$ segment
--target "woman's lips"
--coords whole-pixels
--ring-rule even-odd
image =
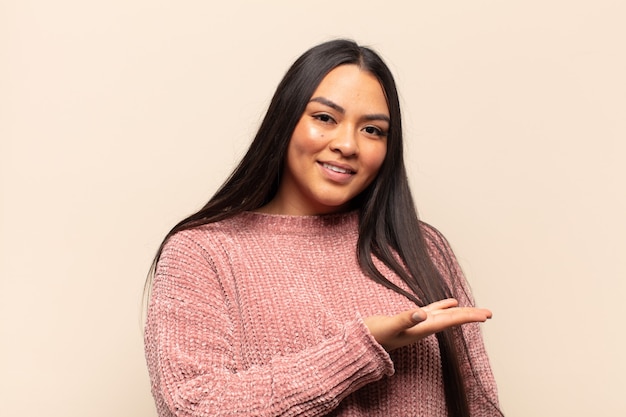
[[[357,171],[348,166],[340,164],[336,164],[328,162],[319,162],[319,164],[327,178],[328,178],[335,182],[342,183],[347,183]]]

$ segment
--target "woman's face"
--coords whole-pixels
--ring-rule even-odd
[[[357,65],[342,65],[328,73],[315,91],[295,128],[288,147],[284,171],[277,195],[263,210],[275,213],[298,215],[306,215],[330,213],[348,209],[351,200],[365,189],[374,179],[378,173],[386,154],[389,123],[389,112],[384,93],[379,81],[370,73],[362,70]]]

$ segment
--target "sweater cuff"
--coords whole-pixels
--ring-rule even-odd
[[[389,355],[384,349],[373,337],[362,319],[358,318],[345,324],[341,333],[327,340],[326,347],[315,352],[310,352],[302,356],[302,361],[294,365],[300,373],[311,376],[303,379],[290,377],[285,379],[279,378],[280,386],[274,386],[274,390],[281,392],[281,396],[289,404],[283,403],[286,407],[303,412],[303,404],[327,412],[334,408],[347,396],[364,386],[394,374],[394,365]]]
[[[394,365],[389,355],[379,343],[373,337],[362,319],[358,318],[346,324],[340,337],[334,338],[335,354],[330,354],[334,349],[322,351],[307,360],[314,364],[318,372],[317,377],[320,387],[326,387],[321,397],[333,398],[337,403],[351,393],[366,385],[379,380],[386,376],[394,375]]]
[[[343,353],[340,358],[336,358],[332,366],[337,372],[337,380],[339,385],[345,384],[352,386],[352,391],[365,385],[379,380],[385,376],[390,376],[394,374],[394,365],[388,353],[374,338],[365,324],[362,319],[357,317],[355,320],[346,324],[341,342]]]
[[[357,317],[355,324],[355,334],[359,339],[363,341],[364,346],[367,350],[367,352],[364,356],[372,362],[376,362],[379,368],[382,371],[381,376],[392,376],[395,372],[394,365],[388,352],[383,348],[381,344],[376,341],[361,317]],[[348,330],[345,335],[348,335]]]

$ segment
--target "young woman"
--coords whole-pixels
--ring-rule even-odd
[[[174,227],[166,237],[154,262],[145,336],[147,360],[159,416],[489,416],[500,415],[495,385],[478,325],[492,316],[488,310],[474,307],[470,292],[447,241],[434,229],[418,220],[404,166],[400,111],[396,87],[390,71],[377,54],[348,40],[336,40],[313,47],[296,61],[280,83],[251,147],[231,176],[203,208]]]

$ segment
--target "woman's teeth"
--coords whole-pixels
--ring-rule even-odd
[[[335,172],[346,174],[351,174],[352,172],[353,171],[349,170],[332,165],[325,163],[321,164],[326,168],[331,170]]]

